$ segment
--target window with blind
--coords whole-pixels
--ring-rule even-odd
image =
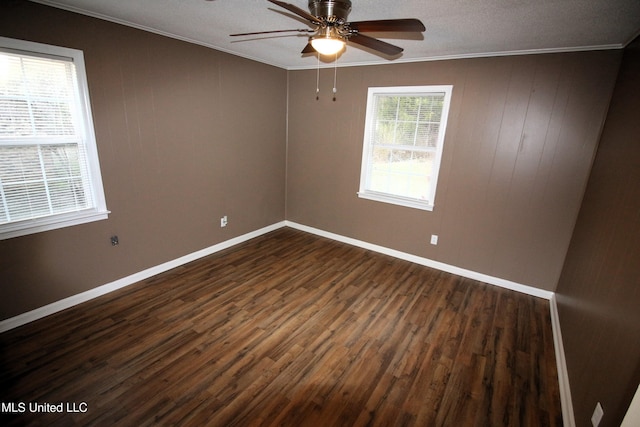
[[[103,219],[107,216],[91,116],[82,51],[0,37],[0,238],[8,238]]]
[[[452,90],[452,86],[421,86],[419,87],[397,87],[369,88],[368,94],[359,197],[405,206],[427,210],[433,210],[438,175]]]

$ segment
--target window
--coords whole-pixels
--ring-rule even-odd
[[[359,197],[405,206],[427,210],[433,210],[439,168],[452,90],[452,86],[421,86],[419,87],[401,87],[369,88],[368,94]]]
[[[0,37],[0,239],[4,239],[107,218],[107,212],[104,197],[89,103],[83,56],[81,51]]]

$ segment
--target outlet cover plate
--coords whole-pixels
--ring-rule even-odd
[[[599,424],[604,414],[602,406],[601,406],[600,402],[598,402],[594,410],[591,420],[593,427],[598,427]]]

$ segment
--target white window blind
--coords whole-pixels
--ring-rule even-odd
[[[95,214],[103,218],[106,211],[90,118],[86,88],[79,80],[77,51],[6,39],[2,39],[0,47],[0,230],[5,238],[82,222],[96,219]],[[57,49],[73,56],[59,56],[50,54]],[[82,74],[84,70],[83,62],[80,62]],[[35,50],[22,50],[25,46]]]
[[[438,173],[443,143],[452,86],[428,86],[421,87],[369,88],[363,157],[359,197],[430,210],[433,208]]]

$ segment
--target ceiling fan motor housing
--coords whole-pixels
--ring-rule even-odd
[[[318,17],[323,17],[330,22],[346,22],[347,17],[351,10],[351,0],[309,0],[308,6],[311,14]]]

